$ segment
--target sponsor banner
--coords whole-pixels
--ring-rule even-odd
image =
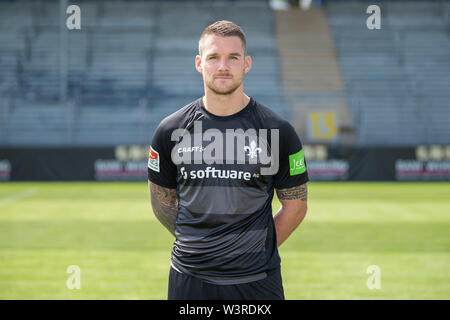
[[[401,181],[450,181],[450,160],[442,161],[428,161],[408,160],[404,160],[400,159],[395,162],[396,174],[396,180]]]
[[[143,181],[147,180],[147,163],[144,161],[128,161],[106,160],[99,159],[95,161],[94,165],[95,175],[95,180],[100,181],[116,181],[120,180],[131,181]]]
[[[332,159],[330,160],[317,160],[307,161],[308,173],[311,181],[317,181],[319,180],[330,181],[347,180],[349,173],[349,163],[345,160],[340,160]]]
[[[291,173],[295,175],[304,170],[305,164],[311,181],[341,181],[345,180],[358,181],[450,181],[450,146],[433,146],[403,147],[399,148],[387,147],[364,148],[317,145],[303,145],[303,151],[289,156]],[[160,170],[159,150],[150,150],[150,145],[131,145],[129,146],[105,147],[42,148],[32,147],[10,148],[0,148],[0,181],[86,181],[90,180],[103,181],[147,181],[148,166],[155,170]],[[230,167],[230,171],[218,171],[213,168],[200,172],[191,173],[186,171],[186,174],[195,175],[196,179],[201,179],[202,175],[214,175],[233,178],[235,174],[239,177],[239,168]],[[245,157],[251,160],[252,155],[261,155],[258,151],[258,146],[250,143],[245,151]],[[248,178],[248,174],[242,172],[242,179]],[[201,153],[201,149],[193,151]]]
[[[148,146],[136,145],[121,145],[111,148],[111,158],[100,158],[95,160],[93,165],[94,169],[94,179],[98,181],[147,181],[147,167],[150,162],[159,170],[159,164],[158,153],[150,147],[150,151]]]
[[[11,169],[11,165],[9,161],[7,160],[0,160],[0,181],[9,181],[10,179]]]

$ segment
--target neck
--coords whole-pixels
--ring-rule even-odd
[[[250,97],[245,94],[242,90],[237,90],[229,95],[219,95],[209,90],[205,90],[205,95],[202,99],[204,105],[207,110],[213,114],[219,116],[226,116],[231,115],[238,112],[244,108],[250,101]]]

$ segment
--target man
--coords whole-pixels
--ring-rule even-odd
[[[245,73],[250,71],[252,63],[251,57],[246,55],[246,38],[241,28],[230,21],[217,21],[204,30],[199,41],[199,54],[195,59],[195,67],[202,74],[204,85],[204,96],[192,102],[164,119],[155,131],[150,148],[148,176],[152,208],[157,218],[176,238],[172,252],[168,294],[168,299],[284,299],[278,248],[302,221],[307,210],[307,185],[308,177],[301,143],[294,129],[290,124],[243,92],[243,80]],[[275,188],[281,204],[281,208],[273,218],[271,204]]]

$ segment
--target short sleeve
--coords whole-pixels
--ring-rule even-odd
[[[157,128],[153,136],[149,151],[148,166],[148,180],[163,187],[170,188],[176,188],[177,184],[176,180],[177,172],[177,168],[171,158],[171,142],[169,133],[162,122]]]
[[[309,181],[307,170],[307,167],[301,142],[299,137],[295,130],[290,123],[286,122],[281,126],[279,138],[280,142],[279,151],[279,169],[273,178],[273,184],[274,188],[279,189],[288,188],[301,185]]]

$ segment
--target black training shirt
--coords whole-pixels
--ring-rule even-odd
[[[279,267],[280,259],[277,248],[275,230],[271,206],[274,190],[298,186],[307,182],[308,178],[301,142],[293,127],[285,120],[253,99],[240,112],[227,116],[216,116],[205,109],[201,97],[162,120],[155,132],[151,144],[148,166],[148,180],[165,188],[176,188],[178,199],[178,210],[175,229],[176,238],[172,252],[172,265],[176,270],[215,284],[236,284],[265,279],[267,271]]]

